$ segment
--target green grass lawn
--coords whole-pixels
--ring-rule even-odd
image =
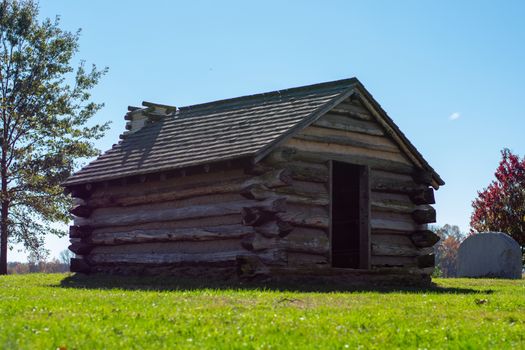
[[[429,290],[331,291],[327,288],[291,289],[264,288],[247,285],[234,287],[214,284],[212,288],[205,288],[196,283],[157,278],[141,279],[93,276],[89,277],[74,277],[64,274],[0,276],[0,349],[118,349],[243,348],[254,349],[317,348],[332,349],[449,348],[478,349],[525,348],[525,281],[493,280],[441,279],[435,280],[437,287]]]

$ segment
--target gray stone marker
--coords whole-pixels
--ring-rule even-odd
[[[458,255],[458,277],[492,277],[499,278],[520,279],[522,275],[522,254],[519,244],[511,237],[505,233],[497,232],[489,232],[472,235],[463,241],[459,248]]]

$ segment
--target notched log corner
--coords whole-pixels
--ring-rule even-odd
[[[417,191],[411,194],[410,197],[413,203],[417,205],[428,204],[435,204],[434,189],[430,187]]]
[[[420,224],[432,223],[436,222],[436,213],[435,209],[429,206],[428,208],[422,209],[417,209],[412,213],[412,217],[414,221]]]
[[[93,212],[93,208],[90,207],[85,205],[78,205],[69,210],[69,211],[71,214],[76,216],[79,217],[87,218],[90,217],[91,213]]]
[[[94,247],[94,245],[88,243],[80,242],[76,242],[71,244],[68,248],[68,249],[76,254],[81,255],[89,254]]]
[[[263,202],[254,202],[253,206],[247,207],[242,208],[241,212],[243,224],[249,226],[259,226],[267,222],[271,221],[275,219],[275,214],[277,213],[286,211],[286,198],[276,198]]]
[[[423,231],[417,231],[410,235],[410,238],[412,242],[416,247],[423,248],[431,247],[435,245],[440,239],[440,237],[433,232],[429,230],[425,230]]]

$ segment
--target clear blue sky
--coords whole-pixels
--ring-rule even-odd
[[[525,154],[525,114],[523,104],[525,97],[525,1],[490,2],[486,1],[299,1],[159,1],[43,0],[41,4],[41,17],[61,16],[63,29],[83,28],[78,58],[111,69],[94,92],[94,99],[107,105],[95,118],[99,121],[113,120],[110,132],[97,146],[103,150],[110,148],[124,129],[124,115],[128,105],[139,105],[144,100],[177,106],[357,76],[445,181],[446,185],[436,192],[438,224],[457,224],[466,232],[471,211],[470,204],[477,192],[490,182],[500,157],[499,151],[506,146],[521,155]],[[48,246],[54,256],[67,247],[67,239],[51,239]],[[11,253],[10,260],[23,259],[23,254]]]

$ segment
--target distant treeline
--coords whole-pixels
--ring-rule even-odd
[[[69,265],[56,259],[53,260],[44,262],[33,263],[31,262],[8,262],[7,271],[8,269],[8,274],[16,274],[39,273],[61,273],[69,271]]]

